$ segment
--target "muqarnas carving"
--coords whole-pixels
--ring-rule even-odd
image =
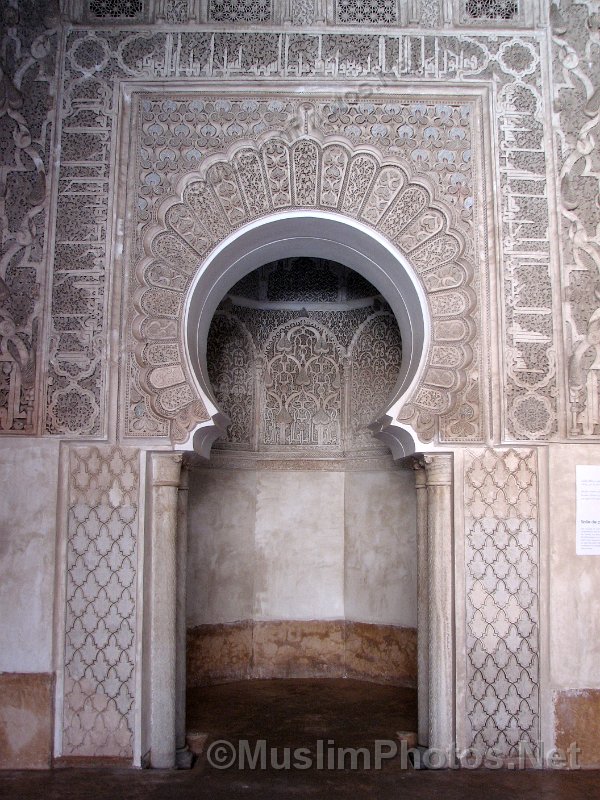
[[[298,258],[274,262],[254,272],[234,286],[214,318],[209,334],[207,358],[209,373],[219,406],[232,419],[224,446],[255,450],[281,449],[339,451],[377,448],[368,426],[390,405],[401,366],[402,348],[397,321],[374,287],[348,268],[322,259]],[[254,300],[254,308],[236,304],[241,298]],[[307,304],[311,309],[291,310],[287,304]],[[320,304],[327,304],[327,310],[319,310]]]

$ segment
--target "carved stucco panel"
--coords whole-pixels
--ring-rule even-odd
[[[118,93],[114,82],[130,79],[149,81],[202,76],[214,80],[244,82],[262,74],[276,80],[324,78],[336,81],[355,74],[400,86],[417,78],[440,84],[483,82],[495,93],[496,172],[500,176],[499,199],[502,223],[499,260],[502,267],[505,435],[511,438],[549,438],[555,436],[557,388],[548,246],[547,161],[542,139],[544,112],[538,38],[522,33],[485,35],[417,34],[385,35],[285,32],[235,33],[183,30],[78,30],[68,33],[63,86],[62,135],[77,132],[86,152],[76,150],[61,164],[52,320],[53,355],[47,366],[47,430],[58,433],[101,433],[106,430],[106,339],[109,299],[106,280],[110,237],[109,198],[112,183],[110,149],[116,130]],[[192,142],[185,138],[185,118],[181,128],[183,158],[177,160],[171,140],[165,142],[155,169],[149,171],[147,182],[138,202],[140,214],[152,214],[152,203],[169,192],[170,179],[196,169],[206,154],[273,130],[312,131],[321,135],[343,135],[355,149],[367,139],[386,160],[391,152],[409,158],[416,173],[438,174],[436,186],[449,202],[453,197],[457,214],[468,217],[473,207],[468,156],[425,134],[419,107],[403,126],[392,125],[396,110],[380,108],[370,92],[363,102],[343,95],[306,115],[300,97],[279,95],[264,106],[247,93],[244,107],[229,108],[226,100],[196,111],[206,117],[204,125],[194,126]],[[438,419],[442,441],[477,439],[482,426],[475,398],[481,394],[483,352],[475,342],[460,414]],[[168,435],[170,426],[147,405],[139,378],[135,373],[125,391],[136,409],[137,427],[134,435]],[[56,364],[66,365],[74,392],[61,406]],[[319,179],[324,202],[340,203],[325,188],[336,168],[333,150],[330,167],[322,167]],[[148,130],[147,137],[172,136],[167,124],[170,110],[165,107],[161,130]],[[446,103],[438,103],[435,110],[444,119]],[[70,224],[74,209],[79,214],[75,229]],[[275,189],[283,199],[289,190],[286,186]],[[450,127],[459,138],[461,124]],[[60,307],[61,290],[69,302]],[[488,290],[473,284],[476,295]],[[380,212],[364,209],[366,215]]]
[[[600,89],[598,83],[600,68],[600,18],[597,4],[563,0],[553,8],[552,18],[554,71],[553,78],[555,134],[558,159],[561,225],[562,273],[565,286],[564,300],[565,344],[568,361],[569,423],[568,436],[573,437],[600,437],[600,208],[598,201],[600,190],[600,158],[597,143],[600,132]]]
[[[134,724],[137,544],[139,517],[139,453],[137,449],[112,446],[73,447],[70,454],[69,473],[64,671],[63,734],[62,754],[69,756],[109,756],[132,757]]]
[[[374,310],[372,306],[346,311],[330,311],[280,310],[237,307],[233,304],[216,312],[208,338],[208,370],[218,404],[232,421],[227,430],[226,443],[220,442],[219,447],[250,450],[295,448],[297,456],[317,449],[367,451],[380,448],[368,426],[388,405],[400,372],[402,347],[396,320],[388,310]],[[302,284],[312,286],[311,300],[333,301],[339,294],[337,274],[328,272],[325,279],[322,265],[310,265],[311,259],[297,259],[303,274]],[[268,281],[268,297],[285,298],[294,287],[276,268]],[[244,287],[252,286],[259,294],[258,281],[245,280]],[[344,292],[352,292],[352,281],[345,279]]]
[[[181,352],[181,370],[170,386],[156,384],[156,371],[145,362],[146,342],[153,339],[151,329],[157,329],[157,338],[172,350],[183,342],[181,334],[168,341],[158,323],[166,319],[181,322],[183,304],[194,268],[219,240],[237,227],[231,224],[231,198],[237,198],[238,225],[272,212],[277,201],[279,209],[299,207],[324,207],[354,218],[365,219],[364,209],[378,208],[374,225],[391,239],[414,265],[428,292],[432,316],[436,323],[433,334],[435,345],[461,343],[462,363],[449,366],[429,365],[418,393],[405,408],[402,417],[415,426],[423,440],[440,433],[435,421],[439,415],[452,415],[458,404],[468,402],[460,393],[466,385],[474,351],[470,344],[480,330],[480,301],[471,287],[474,272],[471,215],[457,214],[453,204],[444,202],[424,174],[414,177],[410,165],[384,164],[376,153],[353,149],[348,142],[303,137],[291,142],[272,134],[252,146],[231,146],[227,152],[207,159],[207,167],[186,175],[160,204],[146,205],[137,230],[143,245],[133,251],[143,253],[135,267],[137,281],[132,284],[132,306],[137,312],[130,322],[139,374],[134,377],[146,394],[154,416],[173,419],[172,437],[183,441],[199,418],[189,386],[193,379],[186,372],[185,354]],[[211,98],[189,101],[154,100],[155,109],[169,109],[171,125],[180,125],[184,110],[194,101],[209,106],[216,102]],[[159,145],[152,159],[138,160],[141,192],[148,183],[148,174],[154,174],[165,147]],[[224,200],[204,175],[217,172],[228,176],[229,188]],[[273,184],[270,179],[273,152],[279,152],[279,163],[290,169],[283,181],[286,194],[281,193],[281,169]],[[482,428],[471,425],[471,431],[461,430],[461,438],[482,439]],[[331,170],[328,157],[334,150],[337,155],[335,171]],[[330,170],[327,188],[323,188],[324,170]],[[454,277],[449,288],[446,282],[448,267]],[[167,277],[174,269],[178,271],[175,281]],[[162,398],[169,393],[169,410]],[[148,108],[148,102],[142,97],[141,108]],[[478,396],[473,405],[481,405]]]
[[[410,4],[398,0],[337,0],[260,0],[256,3],[249,0],[61,0],[61,9],[72,21],[118,25],[145,22],[179,25],[215,23],[219,25],[280,25],[285,23],[304,28],[317,24],[349,26],[377,25],[378,27],[408,25],[429,28],[439,26],[442,17],[440,0],[414,0]],[[467,0],[471,14],[465,15],[465,0],[461,0],[460,8],[445,7],[445,15],[461,14],[461,20],[471,24],[475,21],[505,21],[519,18],[517,0]]]
[[[539,517],[537,453],[535,449],[512,448],[505,450],[486,449],[466,451],[464,472],[466,617],[466,666],[467,676],[466,711],[469,732],[467,744],[483,754],[493,749],[497,755],[508,757],[518,756],[520,743],[526,742],[533,750],[539,743]]]
[[[20,0],[14,0],[2,7],[0,54],[0,237],[0,434],[33,434],[39,431],[40,410],[36,405],[38,384],[40,377],[45,278],[48,247],[48,214],[50,199],[50,161],[55,112],[53,101],[56,90],[55,70],[58,32],[54,27],[58,20],[48,18],[54,9],[44,2],[33,4]]]

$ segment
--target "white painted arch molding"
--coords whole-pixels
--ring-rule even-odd
[[[398,320],[403,341],[403,364],[393,403],[379,426],[381,439],[393,432],[393,437],[412,426],[421,441],[430,441],[435,432],[435,420],[456,406],[472,356],[471,343],[476,333],[476,297],[471,287],[473,272],[451,205],[443,202],[424,178],[411,176],[405,164],[381,161],[379,154],[364,147],[354,149],[346,142],[302,137],[291,143],[280,135],[271,135],[259,143],[237,143],[230,151],[207,158],[199,171],[185,175],[159,209],[157,222],[145,231],[142,257],[135,266],[133,349],[140,371],[140,384],[154,413],[171,423],[171,439],[183,444],[195,437],[196,446],[206,452],[226,422],[214,401],[206,369],[206,341],[211,319],[220,300],[241,276],[276,258],[307,255],[331,258],[355,270],[376,286],[390,304]],[[395,423],[401,411],[402,425]]]

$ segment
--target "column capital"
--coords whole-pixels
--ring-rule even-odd
[[[425,459],[429,457],[422,455],[415,455],[410,460],[410,466],[414,472],[416,489],[422,489],[426,488],[427,484],[426,466]]]
[[[152,469],[152,486],[179,487],[180,481],[181,466],[183,458],[182,453],[162,452],[152,452],[150,454]]]
[[[185,458],[182,464],[180,475],[180,478],[178,486],[180,492],[185,492],[189,490],[189,469],[186,467]]]
[[[442,454],[429,454],[423,457],[425,461],[424,467],[426,475],[427,486],[448,486],[452,484],[453,478],[453,455],[444,453]]]

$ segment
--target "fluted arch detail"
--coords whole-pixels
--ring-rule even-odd
[[[355,148],[340,139],[322,141],[306,136],[290,142],[284,136],[271,134],[260,141],[238,143],[227,152],[209,156],[198,171],[186,174],[159,209],[157,223],[147,228],[143,240],[144,255],[137,264],[137,286],[134,297],[136,315],[133,324],[135,358],[140,368],[140,382],[156,415],[171,422],[172,440],[185,442],[193,428],[211,416],[198,391],[197,381],[187,361],[183,321],[186,299],[197,270],[221,240],[247,223],[279,212],[297,209],[331,211],[374,229],[392,243],[414,268],[427,296],[433,323],[426,368],[410,400],[400,411],[402,420],[412,425],[422,440],[430,440],[435,432],[435,418],[451,412],[466,381],[466,370],[472,359],[471,343],[476,331],[472,268],[451,207],[440,198],[422,175],[412,176],[408,165],[384,160],[376,151],[365,147]],[[169,352],[170,358],[158,368],[147,362],[147,343]]]

